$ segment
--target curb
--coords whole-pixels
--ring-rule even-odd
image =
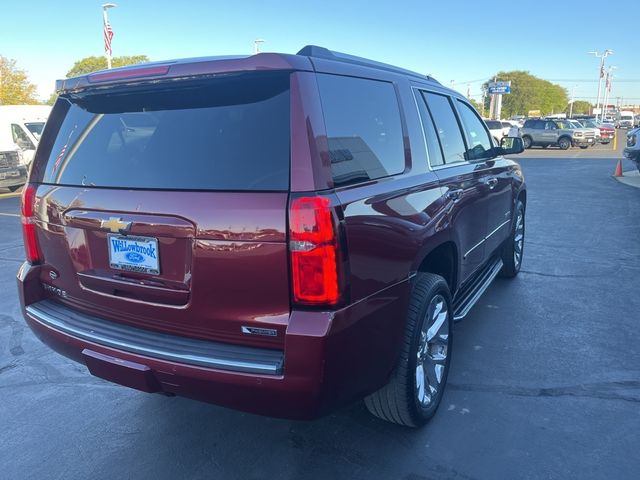
[[[614,176],[615,179],[622,183],[636,188],[640,188],[640,173],[637,169],[623,172],[623,176],[617,177]]]

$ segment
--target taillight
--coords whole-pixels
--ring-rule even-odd
[[[289,246],[291,259],[293,298],[296,303],[311,305],[336,305],[340,299],[340,285],[338,244],[332,211],[330,205],[329,199],[325,197],[302,197],[293,199],[290,204],[289,220],[290,236]]]
[[[22,197],[21,216],[25,251],[27,261],[32,264],[36,264],[42,262],[42,255],[39,246],[36,234],[36,227],[34,215],[34,207],[36,192],[36,187],[32,185],[27,185],[24,189]]]

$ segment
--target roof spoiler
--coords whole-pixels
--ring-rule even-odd
[[[318,58],[342,62],[357,65],[369,67],[409,76],[416,77],[422,80],[428,80],[439,84],[439,82],[432,77],[384,63],[340,52],[332,51],[324,47],[313,45],[307,45],[300,50],[297,55],[314,58]]]

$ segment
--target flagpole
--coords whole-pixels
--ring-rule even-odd
[[[614,66],[610,66],[606,74],[606,78],[604,92],[603,96],[604,98],[602,112],[601,117],[601,121],[604,121],[605,113],[607,107],[610,100],[610,95],[612,86],[613,74],[613,70],[618,68]]]
[[[596,51],[587,52],[593,55],[597,58],[600,58],[601,62],[599,73],[598,90],[596,108],[597,110],[600,109],[600,104],[602,89],[602,83],[604,76],[605,71],[604,70],[604,66],[605,58],[610,55],[614,52],[608,49],[601,54]]]
[[[111,38],[107,39],[109,22],[108,21],[108,15],[107,10],[118,6],[114,3],[106,3],[102,5],[103,11],[103,33],[105,44],[105,54],[107,62],[107,69],[112,69],[112,57],[111,42]]]

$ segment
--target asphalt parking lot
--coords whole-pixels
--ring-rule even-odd
[[[520,157],[529,187],[525,252],[522,274],[515,280],[496,280],[467,318],[455,327],[453,362],[442,406],[433,421],[422,430],[409,430],[376,420],[359,404],[314,422],[296,422],[259,417],[189,400],[139,393],[89,376],[85,368],[49,351],[25,326],[19,311],[14,277],[22,258],[18,197],[0,198],[0,453],[3,478],[156,478],[300,479],[305,478],[392,479],[601,478],[636,479],[640,470],[640,247],[640,190],[612,180],[617,153],[599,146],[587,151],[529,150]]]

